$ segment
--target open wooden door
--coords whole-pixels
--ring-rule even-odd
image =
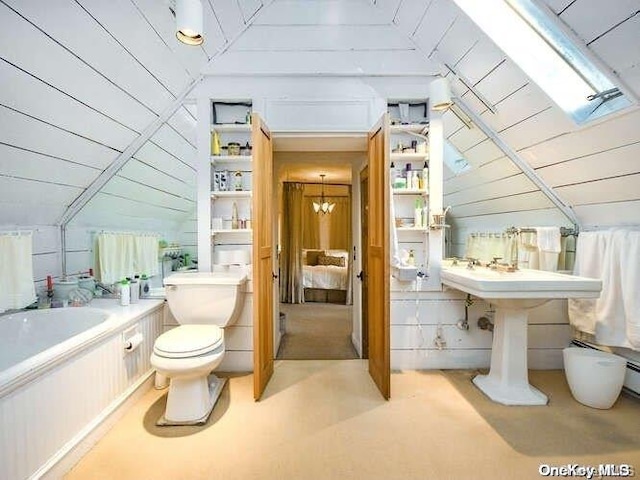
[[[272,209],[273,197],[272,192],[273,172],[272,143],[271,134],[257,113],[252,113],[252,189],[253,199],[252,203],[253,241],[253,315],[254,337],[253,347],[254,361],[254,400],[259,400],[273,372],[274,361],[273,342],[273,285],[275,277],[274,267]]]
[[[367,267],[366,272],[368,288],[368,332],[369,372],[384,398],[390,399],[390,268],[389,201],[390,203],[388,146],[389,138],[389,127],[388,114],[385,114],[369,133],[368,142],[368,170],[369,174],[368,187],[369,216],[368,221]]]

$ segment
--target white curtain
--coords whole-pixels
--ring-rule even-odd
[[[32,232],[17,232],[8,234],[0,234],[0,279],[0,312],[10,309],[19,309],[36,302],[36,295],[33,274],[32,251]]]
[[[112,284],[134,274],[144,274],[151,276],[158,274],[158,236],[153,235],[126,233],[100,233],[97,237],[97,274],[101,281],[108,284]]]

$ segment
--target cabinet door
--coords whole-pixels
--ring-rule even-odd
[[[254,335],[254,399],[259,400],[273,372],[274,354],[273,350],[274,272],[273,233],[273,196],[272,192],[273,174],[272,141],[269,130],[259,116],[255,112],[252,116],[253,172],[253,311]]]

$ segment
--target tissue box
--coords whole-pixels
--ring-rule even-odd
[[[397,280],[402,281],[412,281],[416,280],[417,276],[417,268],[414,266],[397,266],[392,268],[392,274]]]

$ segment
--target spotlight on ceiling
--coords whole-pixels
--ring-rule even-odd
[[[439,77],[432,81],[429,86],[429,101],[432,110],[439,111],[444,111],[451,107],[453,103],[451,97],[451,92],[448,79],[444,77]]]
[[[176,22],[176,37],[183,43],[196,46],[202,44],[204,40],[203,33],[203,8],[200,0],[176,0],[175,8]]]

